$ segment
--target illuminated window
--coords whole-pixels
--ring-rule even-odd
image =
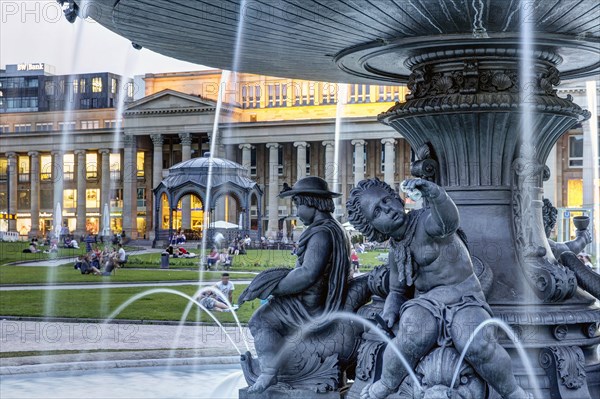
[[[137,166],[137,177],[139,178],[143,178],[144,176],[144,164],[145,156],[144,152],[140,151],[137,154],[136,164]]]
[[[98,169],[98,158],[96,153],[87,153],[86,156],[86,178],[89,179],[97,179],[98,175],[97,171]]]
[[[27,182],[31,179],[29,179],[30,165],[29,160],[29,156],[25,155],[21,155],[19,156],[18,157],[18,181],[21,182]]]
[[[338,85],[333,83],[324,83],[322,86],[322,104],[335,104],[337,103],[337,99]]]
[[[134,95],[134,84],[131,82],[130,81],[127,85],[127,97],[130,99],[132,99]]]
[[[14,130],[16,133],[23,132],[31,132],[31,125],[30,123],[28,124],[15,124],[14,126]]]
[[[86,189],[86,208],[100,208],[100,190],[98,189]]]
[[[104,123],[104,128],[110,129],[111,128],[115,128],[120,124],[122,123],[122,120],[116,120],[112,119],[114,120],[105,120]]]
[[[261,89],[259,85],[252,86],[242,86],[242,108],[260,108]]]
[[[59,122],[59,130],[63,131],[64,130],[74,130],[75,128],[76,122],[72,121],[73,122]]]
[[[573,207],[578,208],[583,205],[583,179],[569,179],[567,182],[567,207]]]
[[[65,154],[63,158],[63,177],[65,181],[70,181],[74,180],[74,169],[75,158],[74,154]]]
[[[137,188],[137,207],[145,207],[146,205],[146,200],[145,196],[146,192],[145,188]]]
[[[64,189],[63,202],[64,208],[76,208],[77,189],[67,189],[65,191]]]
[[[400,94],[401,86],[379,86],[379,92],[378,101],[385,102],[400,101]]]
[[[79,85],[80,93],[86,93],[87,87],[87,80],[83,78],[81,80],[80,78]]]
[[[569,157],[569,168],[583,168],[583,135],[573,135],[569,137],[568,145]]]
[[[117,79],[113,78],[111,78],[111,92],[112,94],[116,94],[117,92],[118,83]]]
[[[2,158],[1,160],[0,158],[0,180],[6,180],[7,178],[8,161],[6,158]]]
[[[121,162],[121,157],[119,153],[111,153],[110,156],[109,160],[110,164],[110,174],[111,180],[120,180]]]
[[[51,180],[52,174],[52,159],[51,155],[43,155],[40,157],[41,167],[41,179],[42,181],[46,181]]]
[[[73,93],[75,94],[79,93],[79,82],[78,80],[74,80],[72,83]]]
[[[294,105],[298,106],[303,105],[314,105],[314,100],[315,90],[314,83],[306,81],[299,82],[295,82],[293,87],[294,91]]]
[[[349,103],[361,103],[370,102],[370,85],[354,84],[356,85],[350,85],[350,90]]]
[[[81,121],[81,129],[85,130],[94,129],[99,129],[99,120],[91,120],[89,121]]]
[[[36,126],[36,131],[52,131],[53,129],[53,123],[37,123]]]
[[[96,77],[92,78],[92,92],[95,93],[101,93],[102,91],[102,78],[100,77]]]

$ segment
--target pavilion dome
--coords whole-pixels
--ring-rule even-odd
[[[242,188],[250,189],[254,187],[257,183],[249,178],[249,170],[240,164],[230,160],[214,157],[210,157],[210,153],[206,153],[201,157],[195,158],[181,162],[169,168],[169,175],[161,181],[166,188],[174,188],[189,183],[194,183],[202,187],[207,187],[208,183],[208,176],[212,171],[212,187],[215,188],[225,184],[234,184]]]

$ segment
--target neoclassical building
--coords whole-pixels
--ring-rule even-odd
[[[378,177],[395,187],[410,174],[411,149],[398,132],[376,121],[376,116],[404,98],[407,92],[403,86],[349,85],[276,78],[246,74],[223,74],[218,70],[196,72],[149,74],[136,79],[135,99],[126,103],[121,112],[114,108],[70,111],[71,125],[60,124],[65,113],[61,111],[3,113],[0,140],[0,211],[18,215],[16,220],[5,221],[7,228],[25,234],[42,234],[50,229],[56,204],[61,203],[64,221],[77,233],[99,232],[105,203],[111,215],[111,230],[125,232],[129,237],[152,238],[156,227],[196,230],[201,228],[206,208],[199,196],[185,195],[174,205],[164,196],[155,204],[153,191],[167,176],[172,166],[210,152],[212,156],[241,164],[264,193],[260,199],[256,195],[247,204],[223,191],[211,210],[213,219],[237,224],[241,215],[249,215],[248,226],[258,231],[258,214],[263,216],[262,235],[276,237],[284,227],[288,231],[295,224],[291,201],[276,197],[284,183],[292,184],[302,176],[313,175],[324,177],[334,189],[343,194],[337,204],[336,215],[344,222],[345,200],[354,184],[365,177]],[[548,161],[554,176],[547,184],[547,195],[558,206],[582,207],[589,188],[583,181],[585,166],[582,128],[567,132]],[[49,129],[20,132],[17,125],[51,123]],[[568,90],[585,100],[585,93],[572,88]]]

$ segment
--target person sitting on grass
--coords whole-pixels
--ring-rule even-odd
[[[79,269],[82,275],[83,274],[90,274],[99,275],[101,274],[100,270],[92,265],[88,256],[79,256],[77,261],[75,265],[75,269]]]
[[[210,254],[207,257],[207,262],[208,268],[212,268],[210,267],[217,265],[218,262],[220,258],[220,256],[216,248],[217,247],[213,247]]]
[[[223,249],[219,257],[219,264],[220,264],[227,268],[231,266],[232,262],[232,258],[231,255],[229,255],[227,250]]]

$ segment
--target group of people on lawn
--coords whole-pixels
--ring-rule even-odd
[[[109,275],[117,268],[123,267],[127,260],[127,255],[121,243],[118,243],[116,249],[113,247],[107,247],[103,250],[101,250],[96,246],[92,248],[84,255],[79,255],[73,269],[80,270],[81,274]]]

